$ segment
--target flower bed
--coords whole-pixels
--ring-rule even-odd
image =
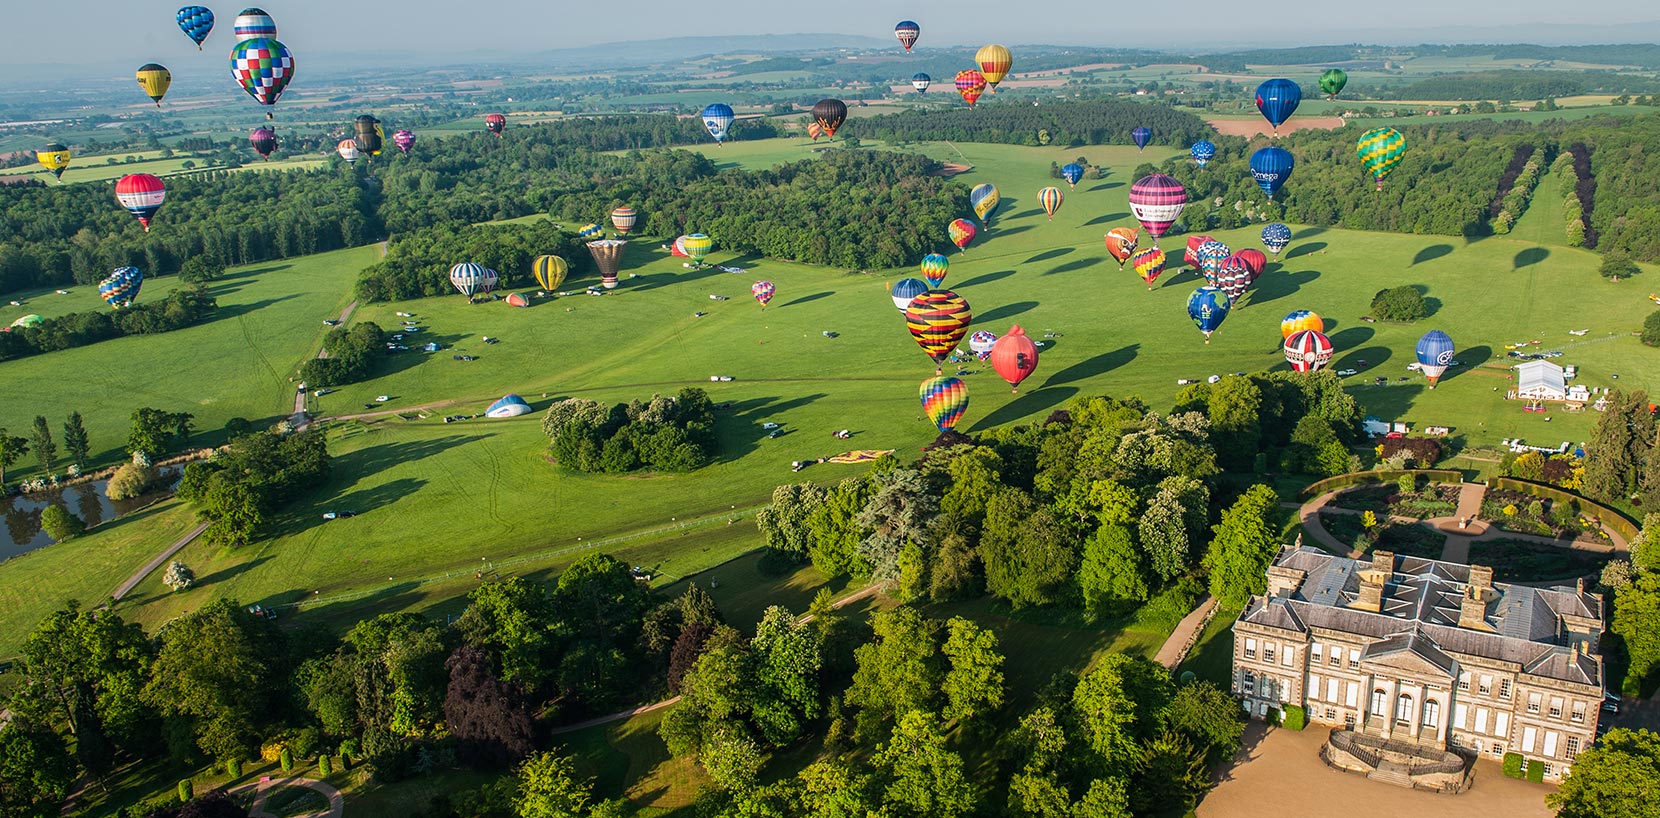
[[[1515,539],[1502,538],[1498,539],[1471,542],[1470,563],[1494,567],[1494,579],[1502,581],[1537,581],[1566,580],[1600,572],[1601,568],[1614,557],[1610,554],[1586,551]]]
[[[1390,515],[1424,519],[1454,515],[1457,505],[1458,487],[1439,484],[1431,484],[1416,492],[1403,495],[1396,484],[1378,484],[1360,487],[1341,492],[1328,502],[1331,506],[1359,511],[1371,510],[1381,518]]]
[[[1504,530],[1541,536],[1571,539],[1578,537],[1583,531],[1575,508],[1558,509],[1558,501],[1541,498],[1511,490],[1489,489],[1485,495],[1480,513],[1481,518]]]
[[[1360,515],[1322,512],[1319,518],[1323,527],[1341,542],[1364,553],[1375,549],[1390,550],[1398,555],[1437,559],[1441,556],[1445,543],[1445,535],[1420,524],[1410,523],[1383,523],[1367,531]]]

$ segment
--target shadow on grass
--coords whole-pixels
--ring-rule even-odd
[[[735,461],[756,450],[773,430],[763,429],[762,424],[769,421],[780,424],[780,432],[796,431],[788,427],[785,415],[788,411],[805,406],[827,396],[823,392],[782,400],[777,397],[764,397],[733,402],[731,408],[718,417],[716,424],[718,453],[713,462],[721,463]]]
[[[654,273],[644,277],[647,281],[642,284],[630,284],[625,288],[629,291],[648,291],[667,286],[676,285],[718,276],[726,275],[710,264],[703,267],[676,273]]]
[[[977,421],[969,431],[977,432],[1043,412],[1065,402],[1080,392],[1079,388],[1071,386],[1047,386],[1025,393]]]
[[[1060,264],[1044,272],[1044,276],[1059,274],[1088,268],[1097,264],[1100,260],[1092,258],[1080,258]]]
[[[1126,365],[1136,358],[1140,344],[1131,344],[1121,348],[1100,354],[1070,366],[1051,375],[1043,384],[1043,388],[1079,381],[1100,375]]]
[[[236,318],[249,314],[281,302],[298,298],[300,294],[290,294],[285,296],[241,304],[221,305],[213,311],[212,316],[214,321]]]
[[[1368,414],[1373,414],[1383,418],[1396,418],[1409,411],[1417,399],[1427,389],[1427,383],[1420,378],[1403,383],[1393,379],[1387,386],[1370,386],[1354,391],[1354,396],[1362,405]]]
[[[1124,186],[1124,182],[1118,181],[1110,181],[1089,188],[1087,192],[1093,192],[1113,189]]]
[[[804,304],[830,297],[835,295],[835,291],[820,291],[820,292],[800,297],[780,305],[781,308],[800,304]]]
[[[1323,273],[1313,270],[1263,276],[1250,291],[1250,303],[1261,304],[1276,300],[1295,293],[1304,285],[1318,279]]]
[[[1452,253],[1454,248],[1449,244],[1434,244],[1419,250],[1415,255],[1410,266],[1412,266],[1444,257]]]
[[[1101,224],[1105,224],[1121,220],[1131,215],[1123,212],[1116,212],[1098,216],[1086,222],[1084,226],[1091,226]],[[1115,185],[1109,185],[1105,187],[1117,186]]]
[[[1026,312],[1038,306],[1038,301],[1022,301],[998,306],[975,318],[976,323],[988,324],[1016,316]]]
[[[1550,256],[1550,252],[1547,248],[1535,247],[1522,250],[1516,254],[1513,260],[1513,269],[1519,269],[1524,267],[1538,264]]]
[[[995,272],[983,274],[967,280],[955,285],[956,288],[970,287],[975,285],[994,282],[1008,277],[1014,275],[1015,270],[1003,270]]]
[[[1049,260],[1070,254],[1077,250],[1073,247],[1061,247],[1041,252],[1026,259],[1024,263],[1030,264]]]
[[[1028,231],[1034,228],[1030,225],[1022,225],[1013,227],[983,227],[978,238],[982,241],[988,239],[1009,236]]]
[[[1020,212],[998,217],[1008,219],[1018,219],[1043,214],[1045,211],[1040,208],[1035,208]]]
[[[1328,245],[1324,242],[1306,242],[1293,247],[1284,254],[1284,258],[1287,260],[1317,253],[1326,249]]]
[[[1456,358],[1459,362],[1460,366],[1448,368],[1439,380],[1444,382],[1463,377],[1493,359],[1494,353],[1490,346],[1481,345],[1460,350],[1456,354]],[[1507,388],[1509,381],[1501,381],[1495,377],[1492,382],[1494,386]]]
[[[1375,369],[1390,360],[1392,352],[1388,347],[1374,346],[1362,348],[1356,347],[1334,359],[1330,365],[1334,370],[1351,369],[1361,370],[1360,375],[1375,377],[1385,374]]]
[[[1341,331],[1328,334],[1334,349],[1339,350],[1353,350],[1370,341],[1375,335],[1375,330],[1368,326],[1349,327]],[[1333,323],[1327,319],[1328,332]]]

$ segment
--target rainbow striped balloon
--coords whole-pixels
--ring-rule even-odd
[[[951,241],[961,251],[965,251],[977,234],[978,230],[973,223],[966,219],[956,219],[948,225],[948,234]]]
[[[1058,187],[1050,186],[1041,189],[1038,194],[1040,203],[1051,221],[1063,202],[1064,198]]]
[[[955,377],[938,376],[923,381],[919,390],[919,397],[925,415],[943,432],[950,430],[960,421],[968,405],[968,393],[965,382]]]
[[[930,290],[910,300],[905,309],[907,327],[925,353],[938,364],[942,363],[965,337],[972,319],[971,307],[966,300],[950,290]]]
[[[1153,288],[1153,284],[1166,268],[1166,257],[1163,251],[1156,246],[1136,253],[1131,259],[1131,263],[1135,271],[1148,286],[1150,292]]]
[[[947,275],[949,264],[949,257],[936,253],[930,253],[923,258],[920,264],[920,271],[930,288],[938,289]]]
[[[1300,331],[1307,330],[1323,331],[1324,327],[1323,319],[1315,312],[1304,309],[1299,309],[1288,313],[1282,320],[1281,324],[1282,338],[1288,338]]]
[[[623,205],[614,209],[611,215],[611,220],[616,231],[619,236],[627,236],[638,221],[638,214],[636,209],[628,205]]]

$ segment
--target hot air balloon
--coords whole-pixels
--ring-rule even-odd
[[[1208,282],[1213,286],[1217,286],[1217,276],[1221,263],[1231,255],[1231,248],[1223,242],[1212,239],[1199,245],[1194,252],[1195,265],[1202,273]]]
[[[1139,150],[1143,149],[1149,142],[1153,134],[1151,129],[1143,126],[1132,129],[1131,134],[1132,140]]]
[[[1261,235],[1262,243],[1277,257],[1292,240],[1292,231],[1287,225],[1279,223],[1273,223],[1264,228]]]
[[[1319,87],[1330,99],[1335,100],[1337,96],[1345,86],[1348,78],[1345,71],[1334,68],[1325,70],[1320,76],[1318,82]]]
[[[814,142],[823,135],[823,127],[816,121],[811,121],[807,127],[807,132]]]
[[[847,106],[839,99],[826,98],[816,102],[812,110],[812,116],[823,130],[826,136],[833,138],[837,129],[841,127],[847,118]]]
[[[1068,163],[1060,168],[1061,177],[1066,180],[1071,188],[1075,189],[1077,182],[1081,180],[1084,174],[1084,170],[1083,166],[1075,163]]]
[[[140,173],[125,176],[116,183],[115,195],[119,203],[136,217],[147,233],[151,217],[160,209],[165,196],[165,186],[161,179],[153,175]]]
[[[337,153],[347,162],[354,165],[360,154],[359,148],[355,140],[351,138],[347,138],[340,141],[337,145]]]
[[[392,140],[402,153],[407,154],[411,151],[416,142],[416,135],[412,131],[405,129],[401,129],[393,133]]]
[[[951,354],[966,335],[972,319],[971,308],[965,299],[950,290],[930,290],[911,300],[905,310],[907,327],[925,353],[939,365]]]
[[[1200,269],[1199,258],[1197,254],[1198,248],[1204,244],[1214,240],[1212,236],[1201,234],[1195,234],[1187,237],[1183,258],[1184,263],[1196,270]]]
[[[1236,251],[1233,255],[1243,261],[1249,269],[1252,281],[1260,277],[1265,270],[1267,258],[1261,251],[1253,248],[1248,248]]]
[[[233,22],[233,37],[239,43],[248,40],[260,38],[276,38],[277,30],[273,19],[262,9],[250,7],[243,9]]]
[[[1282,338],[1287,338],[1303,330],[1313,330],[1323,332],[1324,328],[1323,319],[1317,314],[1309,310],[1299,309],[1288,313],[1282,320],[1281,324]]]
[[[296,65],[293,55],[286,46],[274,39],[265,36],[239,41],[230,53],[230,66],[233,77],[256,102],[264,107],[274,105],[294,75]],[[271,118],[271,113],[267,112],[267,119]]]
[[[1289,152],[1276,146],[1268,146],[1255,151],[1250,159],[1251,174],[1259,186],[1267,195],[1270,201],[1290,177],[1295,165],[1294,156]]]
[[[1057,187],[1049,186],[1041,189],[1038,194],[1040,204],[1051,221],[1063,202],[1063,194]]]
[[[61,175],[71,162],[72,154],[70,149],[58,143],[51,143],[36,152],[36,161],[53,174],[55,178],[61,180]]]
[[[1230,255],[1218,263],[1212,284],[1228,295],[1231,304],[1237,302],[1247,291],[1254,280],[1248,264],[1236,255]]]
[[[136,78],[143,91],[160,107],[161,102],[171,85],[171,75],[169,70],[157,63],[149,63],[140,67],[136,73]]]
[[[496,272],[474,262],[462,262],[453,266],[450,272],[450,280],[453,286],[471,301],[475,295],[491,292],[499,279]]]
[[[773,297],[775,292],[775,286],[772,282],[765,280],[754,282],[751,289],[752,295],[761,306],[763,310]]]
[[[907,52],[911,51],[912,47],[920,35],[920,27],[916,22],[909,20],[903,20],[896,25],[894,32],[896,37]]]
[[[962,251],[966,251],[966,247],[970,244],[977,234],[977,229],[973,223],[965,219],[957,219],[948,224],[948,235],[952,243]]]
[[[493,113],[485,116],[485,123],[488,131],[496,135],[501,138],[506,125],[506,118],[503,114],[497,113]]]
[[[1118,227],[1110,230],[1104,236],[1105,245],[1110,255],[1118,261],[1122,270],[1126,261],[1136,252],[1138,244],[1138,229],[1130,227]]]
[[[977,52],[975,59],[981,73],[990,87],[994,89],[1003,79],[1008,72],[1012,64],[1012,56],[1006,47],[996,44],[992,44],[981,47]]]
[[[954,84],[959,94],[966,103],[972,108],[985,90],[987,85],[985,78],[979,71],[970,69],[957,72],[954,80]]]
[[[911,83],[913,87],[919,94],[924,93],[931,85],[932,80],[930,75],[926,73],[918,72],[911,79]]]
[[[729,129],[735,118],[734,110],[728,105],[723,103],[712,103],[703,109],[701,115],[704,126],[718,144],[722,144],[727,136]]]
[[[1187,304],[1187,311],[1190,318],[1205,336],[1205,343],[1208,344],[1212,333],[1220,326],[1226,317],[1231,306],[1228,296],[1219,289],[1209,286],[1202,286],[1189,297]]]
[[[692,259],[694,263],[700,265],[712,249],[713,245],[712,238],[704,234],[697,233],[686,235],[683,247],[688,257]]]
[[[139,294],[144,276],[137,267],[125,266],[114,270],[112,274],[99,283],[98,290],[100,297],[113,308],[118,309],[130,306]]]
[[[621,258],[628,241],[620,239],[607,239],[587,242],[589,251],[601,273],[603,289],[615,289],[618,284],[617,276]]]
[[[1000,195],[995,185],[988,183],[982,183],[972,188],[969,195],[970,204],[982,226],[988,225],[990,216],[995,210],[1000,201]]]
[[[949,260],[947,256],[935,253],[926,254],[920,264],[920,270],[929,287],[936,289],[940,287],[948,272]]]
[[[215,19],[212,11],[204,6],[183,6],[177,11],[176,20],[179,27],[190,39],[198,45],[199,52],[213,27]]]
[[[1216,148],[1214,144],[1207,140],[1201,140],[1193,144],[1190,149],[1190,153],[1195,162],[1200,168],[1204,168],[1208,163],[1216,154]]]
[[[1148,286],[1150,292],[1153,288],[1153,284],[1162,273],[1166,265],[1166,257],[1164,252],[1156,246],[1136,253],[1132,258],[1131,263],[1134,270]]]
[[[1285,358],[1296,372],[1309,372],[1316,371],[1326,366],[1333,356],[1334,350],[1333,344],[1329,337],[1316,330],[1309,329],[1299,331],[1285,339],[1283,349]]]
[[[45,318],[38,314],[29,314],[20,317],[12,322],[8,328],[0,331],[8,331],[12,328],[25,328],[39,326],[45,323]]]
[[[1008,332],[996,341],[989,358],[995,371],[1010,384],[1014,393],[1018,393],[1018,385],[1035,371],[1039,362],[1038,348],[1019,325],[1013,325]]]
[[[915,278],[904,278],[894,283],[890,293],[891,300],[900,312],[904,313],[911,300],[929,291],[930,287],[923,281]]]
[[[1357,145],[1357,153],[1367,172],[1373,176],[1378,190],[1381,191],[1385,177],[1389,175],[1402,158],[1406,149],[1406,140],[1396,129],[1384,127],[1368,131],[1361,136]]]
[[[670,250],[671,256],[678,257],[690,257],[685,248],[686,235],[680,235],[670,246]]]
[[[991,332],[982,330],[972,333],[969,337],[969,347],[972,353],[980,360],[988,360],[999,336]]]
[[[1165,234],[1180,215],[1187,202],[1187,191],[1178,181],[1167,175],[1154,173],[1142,178],[1133,184],[1128,198],[1133,215],[1154,239],[1155,247],[1158,238]]]
[[[618,236],[626,236],[632,231],[638,220],[638,211],[631,206],[625,204],[618,207],[613,210],[610,218]]]
[[[1256,105],[1261,113],[1273,128],[1276,136],[1278,127],[1293,115],[1301,100],[1301,90],[1299,84],[1287,79],[1277,78],[1268,80],[1260,84],[1256,92]]]
[[[536,258],[533,263],[533,276],[542,289],[546,291],[556,291],[565,279],[568,273],[568,263],[562,257],[553,255],[544,255]]]
[[[1452,362],[1455,352],[1453,341],[1446,333],[1440,330],[1431,330],[1419,339],[1415,350],[1420,369],[1429,381],[1429,388],[1433,390],[1441,376]]]
[[[939,429],[942,433],[953,429],[965,412],[968,405],[968,395],[967,388],[963,381],[955,377],[937,376],[922,382],[919,391],[919,397],[924,413]]]
[[[250,144],[255,151],[264,158],[268,159],[277,147],[277,136],[275,130],[266,126],[261,126],[251,130],[249,137]]]
[[[371,115],[361,115],[354,122],[354,140],[360,152],[371,156],[377,156],[382,152],[384,139],[380,121]]]
[[[598,238],[603,236],[603,228],[598,222],[590,223],[578,229],[576,235],[578,239],[585,239]]]

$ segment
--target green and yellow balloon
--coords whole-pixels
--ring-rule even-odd
[[[1385,127],[1368,131],[1361,136],[1357,145],[1357,154],[1366,170],[1374,178],[1377,189],[1381,191],[1384,180],[1400,162],[1406,149],[1406,140],[1400,132],[1392,128]]]

